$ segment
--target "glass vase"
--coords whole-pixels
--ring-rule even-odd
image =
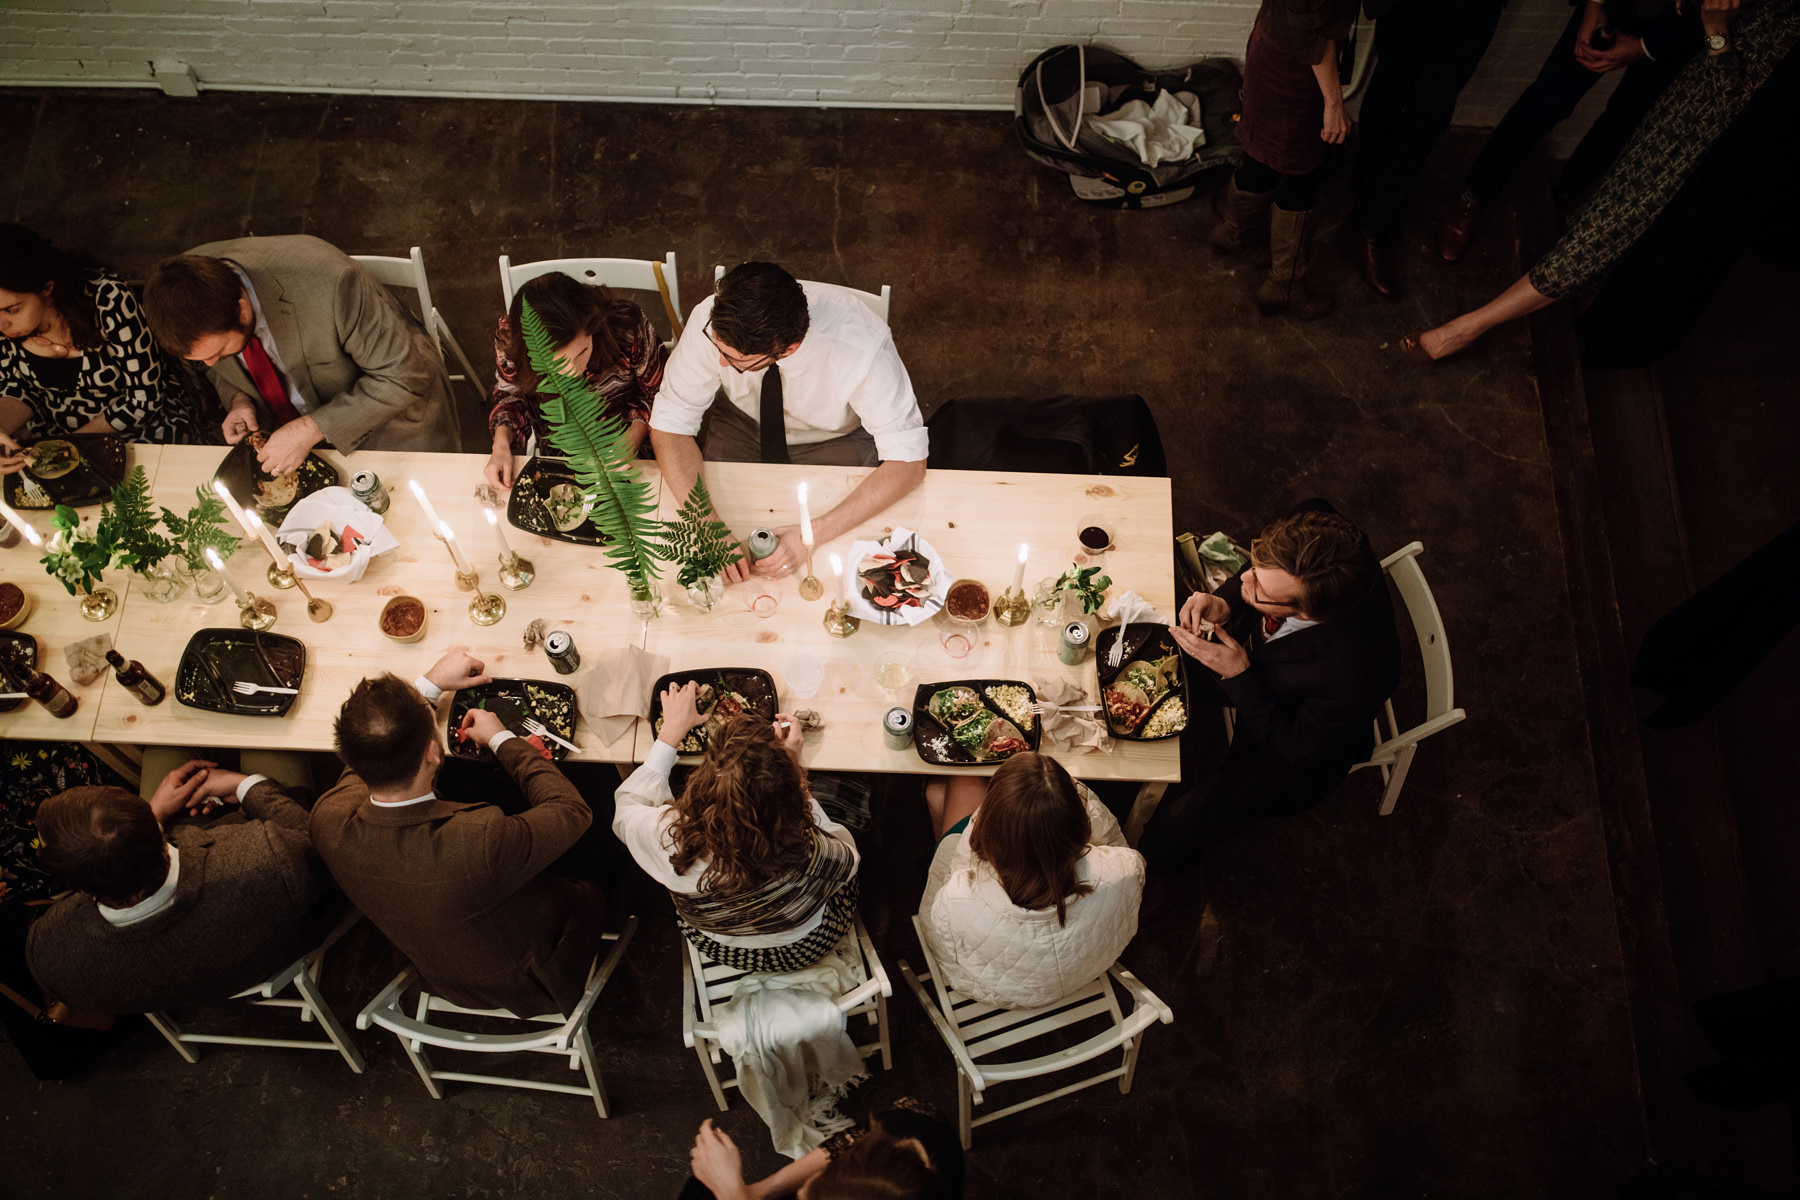
[[[165,560],[145,569],[139,573],[139,589],[146,598],[157,603],[170,603],[177,599],[186,585],[181,573],[169,561]]]
[[[648,582],[640,586],[633,584],[630,590],[630,610],[633,616],[641,620],[648,621],[659,617],[663,597],[659,587],[653,582]]]
[[[208,567],[196,570],[189,568],[189,581],[199,603],[209,605],[217,602],[226,594],[227,588],[226,582],[222,574]]]
[[[724,587],[722,581],[716,574],[704,578],[686,587],[685,593],[688,600],[698,611],[711,612],[723,597]]]
[[[118,608],[118,595],[111,587],[96,586],[83,596],[79,605],[80,614],[84,619],[95,622],[105,621],[114,615]]]

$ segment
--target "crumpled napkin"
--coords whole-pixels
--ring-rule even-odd
[[[386,528],[383,518],[354,497],[347,487],[327,487],[305,497],[293,505],[276,533],[276,541],[290,552],[289,562],[295,572],[302,577],[354,582],[362,577],[373,557],[398,549],[399,543],[394,534]],[[332,571],[312,567],[301,550],[306,539],[321,523],[328,523],[335,529],[352,527],[366,540],[355,549],[349,564]]]
[[[1093,751],[1105,752],[1112,750],[1112,740],[1100,713],[1073,713],[1060,711],[1063,706],[1087,705],[1094,702],[1082,688],[1065,679],[1040,680],[1033,680],[1041,710],[1039,718],[1045,734],[1068,749],[1086,752]]]
[[[72,680],[78,685],[87,686],[99,678],[110,668],[104,654],[114,648],[110,634],[103,633],[65,645],[64,652]]]
[[[1126,621],[1132,624],[1153,624],[1164,625],[1169,623],[1158,609],[1134,591],[1128,590],[1115,595],[1106,608],[1105,615],[1112,619]]]
[[[1132,149],[1145,164],[1153,167],[1165,162],[1179,162],[1192,156],[1196,146],[1204,144],[1206,135],[1201,127],[1198,101],[1189,93],[1181,93],[1194,103],[1185,105],[1176,95],[1164,90],[1158,92],[1153,105],[1136,99],[1103,116],[1088,119],[1089,127],[1109,138]]]
[[[577,684],[577,704],[588,725],[603,742],[614,742],[630,733],[634,720],[648,718],[654,682],[669,669],[668,656],[650,654],[637,645],[606,649],[596,655],[594,665],[581,676]]]

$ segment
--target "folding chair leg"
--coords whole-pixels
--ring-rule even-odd
[[[1127,1039],[1124,1053],[1123,1072],[1119,1079],[1118,1087],[1121,1094],[1129,1094],[1134,1082],[1135,1072],[1142,1041],[1141,1036]]]
[[[412,1039],[402,1036],[398,1040],[428,1091],[433,1099],[440,1100],[444,1099],[444,1092],[441,1086],[433,1076],[433,1068],[422,1044]]]
[[[303,971],[295,978],[295,986],[306,1006],[302,1011],[306,1019],[315,1019],[322,1030],[339,1051],[354,1073],[363,1074],[365,1067],[363,1057],[323,997],[310,971]]]
[[[696,1039],[695,1050],[708,1082],[715,1100],[720,1111],[727,1111],[728,1105],[710,1054],[707,1041],[703,1039]]]
[[[181,1056],[190,1064],[197,1064],[199,1055],[180,1039],[179,1029],[165,1014],[158,1012],[145,1013],[150,1023],[164,1036]]]
[[[966,1075],[959,1069],[957,1074],[958,1082],[958,1124],[960,1140],[964,1150],[969,1150],[972,1146],[972,1086]]]
[[[1390,777],[1383,795],[1379,815],[1384,816],[1391,815],[1417,749],[1418,743],[1414,742],[1400,747],[1397,752]]]
[[[877,994],[876,999],[877,1005],[874,1016],[879,1030],[882,1064],[884,1070],[892,1070],[891,1041],[890,1030],[888,1022],[888,1010],[886,995]]]
[[[598,1114],[603,1119],[609,1118],[610,1113],[605,1091],[594,1055],[593,1043],[589,1031],[584,1027],[576,1034],[575,1045],[582,1068],[592,1091]]]
[[[1163,782],[1147,782],[1140,786],[1126,822],[1124,833],[1129,845],[1136,847],[1146,826],[1154,815],[1167,790],[1167,784]]]

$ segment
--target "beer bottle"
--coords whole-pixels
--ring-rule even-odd
[[[107,661],[113,666],[118,682],[145,706],[154,706],[161,703],[166,697],[166,687],[136,660],[127,661],[115,650],[108,650],[105,655]]]
[[[41,704],[56,718],[68,718],[74,715],[78,707],[78,699],[57,680],[16,660],[11,670],[20,680],[27,695]]]

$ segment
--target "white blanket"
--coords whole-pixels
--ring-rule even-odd
[[[1192,156],[1197,145],[1204,144],[1205,136],[1200,124],[1198,100],[1189,93],[1181,93],[1191,104],[1166,91],[1158,91],[1153,105],[1139,100],[1130,101],[1104,116],[1089,119],[1088,126],[1109,138],[1131,148],[1147,166],[1155,166],[1165,162],[1179,162]]]
[[[861,1056],[846,1032],[846,1020],[833,998],[859,985],[855,964],[835,953],[799,972],[746,975],[738,981],[732,999],[715,1010],[715,1024],[723,1049],[734,1059],[742,1095],[768,1124],[776,1151],[797,1159],[822,1144],[826,1137],[854,1124],[834,1108],[852,1085],[866,1078]]]

